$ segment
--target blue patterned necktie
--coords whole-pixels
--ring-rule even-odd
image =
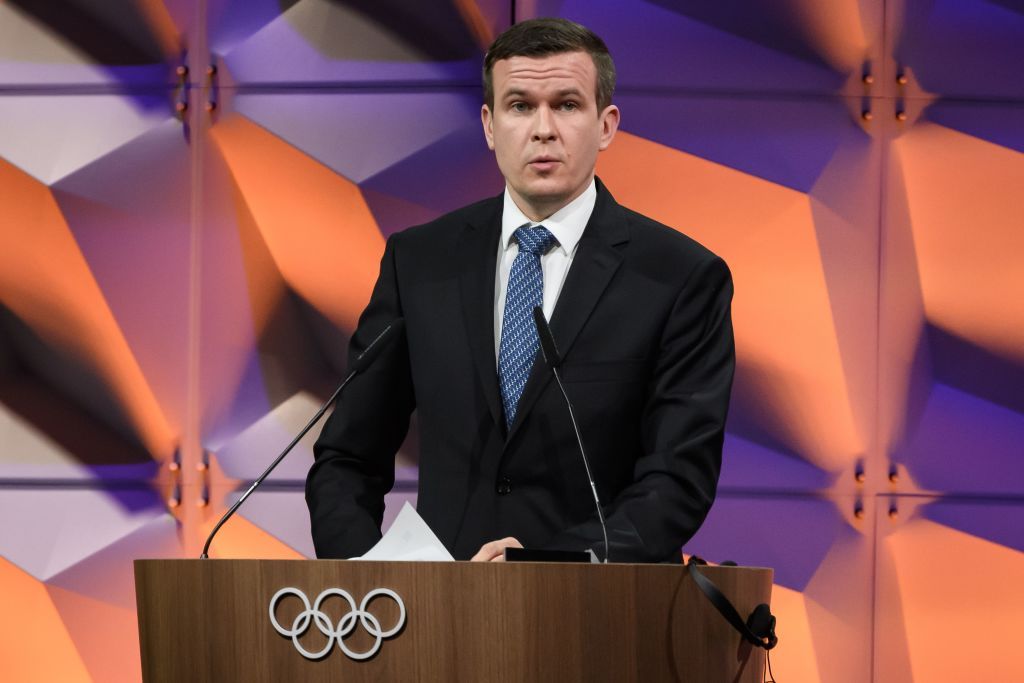
[[[519,251],[513,263],[509,277],[504,308],[498,368],[507,428],[513,424],[518,404],[539,346],[538,336],[532,314],[533,309],[543,304],[543,276],[540,257],[559,242],[544,226],[531,227],[523,226],[514,231],[513,239],[519,244]]]

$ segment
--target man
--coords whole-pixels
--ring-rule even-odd
[[[611,99],[616,74],[604,42],[584,27],[558,18],[518,23],[497,38],[485,57],[482,120],[485,137],[507,182],[505,192],[389,238],[375,289],[352,340],[350,355],[360,352],[391,320],[405,318],[405,336],[387,347],[368,370],[350,385],[318,439],[306,491],[318,557],[351,557],[365,552],[379,539],[384,497],[394,481],[394,456],[406,433],[411,410],[418,409],[420,440],[418,511],[457,559],[500,560],[506,547],[592,549],[603,557],[602,533],[565,403],[539,353],[530,309],[542,304],[563,359],[561,371],[575,410],[607,521],[611,561],[679,561],[680,547],[698,530],[714,498],[735,359],[730,316],[732,281],[723,261],[687,237],[618,205],[594,174],[597,155],[612,143],[621,115]]]

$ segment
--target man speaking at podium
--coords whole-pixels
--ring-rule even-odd
[[[503,193],[392,236],[387,242],[375,288],[351,341],[350,358],[361,351],[394,319],[405,319],[405,334],[391,342],[343,394],[317,442],[306,489],[317,556],[331,558],[360,556],[380,539],[385,496],[394,483],[394,457],[407,432],[411,412],[417,409],[420,438],[418,512],[457,559],[499,560],[505,547],[594,551],[603,558],[603,535],[566,403],[540,353],[532,309],[542,305],[562,360],[560,371],[573,406],[606,519],[611,562],[679,561],[681,547],[700,527],[715,497],[734,362],[730,272],[722,260],[684,235],[617,204],[595,174],[597,155],[612,143],[621,117],[612,101],[615,69],[604,41],[580,25],[561,19],[538,19],[515,24],[496,39],[484,59],[483,131],[507,184]]]

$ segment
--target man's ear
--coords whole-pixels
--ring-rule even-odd
[[[614,105],[608,105],[600,115],[599,122],[601,128],[600,135],[599,150],[604,151],[611,143],[619,126],[621,114],[619,108]]]
[[[487,104],[483,104],[481,110],[481,120],[484,133],[488,148],[493,151],[495,148],[494,144],[493,125],[493,116],[491,111]]]

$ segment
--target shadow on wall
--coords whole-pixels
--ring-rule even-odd
[[[481,55],[481,50],[454,3],[449,0],[420,0],[414,3],[407,0],[308,0],[287,16],[294,29],[301,34],[307,43],[328,58],[339,60],[362,60],[386,62],[460,61]],[[294,0],[279,0],[282,13],[298,3]]]
[[[90,7],[86,9],[73,0],[49,0],[43,3],[36,0],[8,0],[9,3],[47,26],[69,43],[88,55],[97,63],[108,66],[127,66],[151,64],[164,62],[166,57],[161,38],[154,30],[136,2],[132,0],[106,0],[100,3],[89,3]]]
[[[5,445],[7,463],[24,462],[26,475],[63,478],[79,464],[104,479],[147,478],[156,475],[158,464],[144,446],[110,388],[99,375],[71,355],[50,346],[6,307],[0,306],[0,342],[4,359],[0,364],[0,413],[14,414],[22,419],[11,421],[28,427],[13,427]],[[51,449],[49,457],[42,457],[33,431],[47,436],[45,440]],[[18,453],[19,448],[30,446],[33,452]]]

